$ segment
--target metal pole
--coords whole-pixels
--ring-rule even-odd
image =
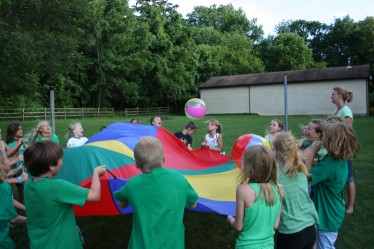
[[[287,85],[287,74],[284,74],[284,100],[285,116],[285,131],[288,131],[288,102]]]
[[[50,90],[50,103],[51,119],[51,124],[52,132],[55,133],[56,133],[55,126],[55,111],[54,94],[54,90]]]

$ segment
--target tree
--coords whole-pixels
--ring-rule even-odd
[[[330,25],[329,32],[325,35],[324,40],[324,47],[321,51],[321,54],[324,54],[324,59],[330,67],[345,66],[347,65],[349,59],[353,59],[356,60],[356,56],[353,49],[352,44],[354,44],[354,37],[353,33],[357,28],[357,24],[348,15],[342,18],[336,18],[334,24]]]
[[[16,107],[17,103],[17,99],[22,100],[28,100],[26,104],[30,106],[37,106],[44,105],[49,102],[48,93],[50,89],[60,89],[63,91],[76,84],[69,79],[69,75],[75,68],[76,51],[81,33],[80,27],[82,18],[86,12],[86,4],[84,0],[72,1],[57,1],[53,0],[29,1],[19,0],[17,1],[4,1],[0,6],[0,25],[1,29],[0,36],[2,47],[0,54],[0,67],[2,68],[0,76],[5,84],[3,89],[7,96],[14,100],[11,106]],[[62,103],[72,103],[68,94],[58,94],[56,97],[57,104]],[[20,105],[24,106],[25,102],[21,101]]]
[[[266,70],[268,72],[291,70],[302,70],[311,67],[314,63],[312,54],[312,50],[305,45],[303,38],[298,35],[294,34],[285,33],[278,36],[270,36],[262,41],[257,47],[256,45],[256,50],[259,54],[260,58],[264,61]]]
[[[324,41],[326,35],[329,31],[329,26],[323,23],[316,21],[309,21],[298,19],[300,20],[291,20],[283,21],[276,26],[276,33],[278,34],[289,33],[296,34],[303,38],[307,46],[312,49],[313,53],[313,57],[315,61],[319,63],[323,63],[325,57],[324,53],[321,53],[325,46]]]
[[[187,14],[187,24],[191,26],[204,27],[212,27],[216,30],[222,33],[229,32],[238,32],[246,35],[254,41],[256,42],[262,39],[264,33],[261,26],[257,26],[257,19],[248,20],[243,10],[240,7],[239,10],[235,10],[231,3],[227,5],[213,5],[209,7],[201,6],[194,7],[194,9],[192,13]]]

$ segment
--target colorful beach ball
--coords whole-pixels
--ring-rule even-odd
[[[188,118],[191,119],[195,120],[204,118],[205,114],[206,116],[207,109],[205,104],[204,101],[198,98],[195,98],[188,100],[185,105],[185,113]]]
[[[232,153],[231,153],[234,164],[239,168],[241,168],[242,160],[245,150],[249,147],[256,145],[262,145],[268,147],[270,150],[270,146],[268,142],[262,137],[257,135],[251,134],[246,134],[241,136],[235,141],[235,142],[232,149]]]

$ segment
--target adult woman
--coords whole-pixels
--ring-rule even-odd
[[[343,87],[334,87],[331,95],[332,103],[336,105],[336,107],[332,115],[343,118],[346,123],[351,126],[353,125],[353,115],[351,109],[345,104],[352,101],[353,97],[353,92],[348,90]],[[348,159],[348,177],[346,186],[348,195],[348,204],[346,207],[346,214],[352,214],[354,205],[355,197],[355,185],[353,176],[352,161]]]

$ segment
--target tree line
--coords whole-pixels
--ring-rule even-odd
[[[226,5],[198,6],[184,18],[178,11],[178,6],[163,0],[138,0],[135,6],[129,6],[127,0],[4,0],[0,4],[0,99],[0,108],[35,107],[48,106],[50,89],[55,91],[56,107],[113,107],[120,110],[126,107],[179,106],[192,97],[198,97],[198,86],[212,77],[217,76],[341,66],[346,66],[349,60],[352,65],[370,64],[373,69],[374,51],[374,17],[369,17],[357,22],[347,16],[335,19],[333,24],[325,24],[317,21],[291,20],[282,21],[275,28],[276,34],[265,37],[262,27],[255,18],[249,19],[241,8],[236,9],[230,4]]]

